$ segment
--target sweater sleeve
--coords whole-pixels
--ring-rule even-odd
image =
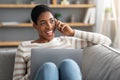
[[[13,80],[27,80],[29,75],[27,73],[26,75],[27,71],[27,64],[25,63],[27,63],[23,55],[22,47],[20,44],[19,46],[16,53],[15,60],[14,69],[13,76]]]
[[[75,33],[73,38],[70,38],[70,40],[72,44],[73,47],[76,48],[83,48],[94,45],[98,44],[102,44],[109,45],[111,44],[111,41],[108,37],[98,33],[89,32],[85,31],[75,30]]]

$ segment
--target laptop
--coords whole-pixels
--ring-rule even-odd
[[[78,64],[80,66],[82,58],[82,54],[83,54],[81,49],[43,49],[35,48],[37,49],[32,49],[31,52],[31,71],[30,80],[34,80],[35,75],[39,67],[42,65],[46,62],[52,62],[56,64],[58,67],[60,63],[60,62],[65,59],[71,59],[75,60]]]

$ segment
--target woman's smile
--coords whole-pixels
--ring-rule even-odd
[[[51,35],[52,37],[54,33],[53,30],[48,31],[44,32],[50,37]]]

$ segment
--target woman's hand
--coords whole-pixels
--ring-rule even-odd
[[[56,20],[56,27],[60,32],[66,36],[74,36],[74,31],[69,25],[58,20]]]

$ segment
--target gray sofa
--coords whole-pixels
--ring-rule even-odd
[[[83,51],[84,55],[83,53],[82,58],[81,68],[83,76],[83,80],[120,80],[120,52],[117,51],[111,48],[104,45],[96,45],[94,46],[85,48]],[[0,52],[0,80],[12,80],[12,76],[14,64],[15,51],[10,51],[12,52],[7,51],[9,52]]]

